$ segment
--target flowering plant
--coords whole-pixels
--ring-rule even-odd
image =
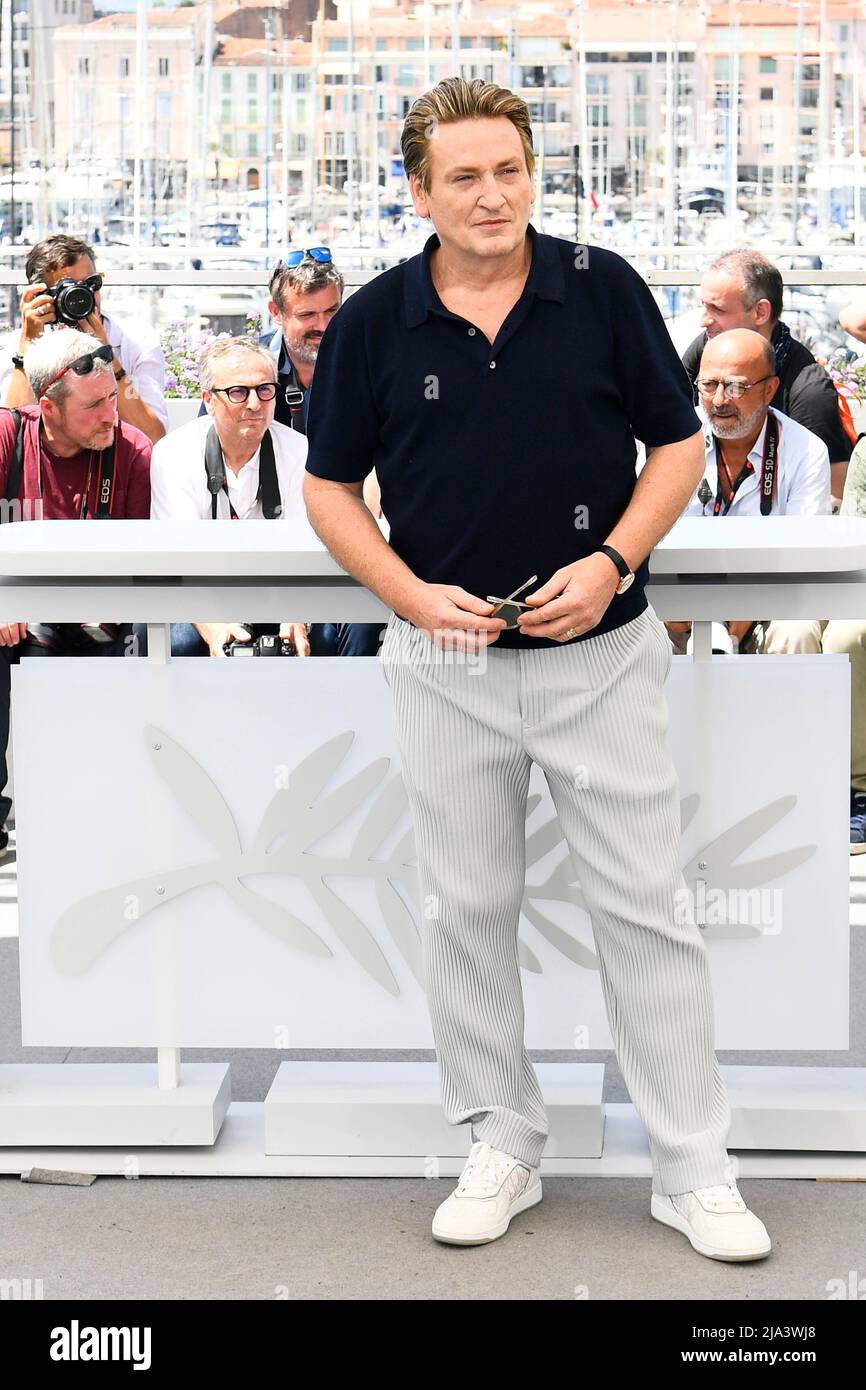
[[[826,361],[826,369],[835,385],[846,393],[860,400],[866,400],[866,356],[859,357],[851,350],[843,347],[835,350]]]
[[[199,363],[206,348],[218,337],[232,337],[229,333],[215,334],[211,328],[192,330],[185,320],[174,320],[161,331],[161,342],[166,364],[165,387],[164,396],[169,399],[180,399],[196,398],[200,395],[199,372]],[[244,333],[258,338],[264,331],[261,315],[247,317]]]

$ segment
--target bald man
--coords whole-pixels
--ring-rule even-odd
[[[697,380],[700,412],[705,420],[706,466],[703,480],[682,514],[689,516],[760,515],[764,482],[773,489],[769,515],[831,515],[830,462],[826,445],[816,435],[769,404],[778,389],[774,349],[765,336],[751,329],[730,329],[710,339],[702,353]],[[772,620],[734,620],[726,625],[742,651],[754,653],[820,652],[824,620]],[[667,623],[675,650],[684,653],[691,624]]]

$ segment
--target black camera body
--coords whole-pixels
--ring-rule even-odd
[[[242,625],[251,635],[250,641],[240,641],[234,640],[224,645],[223,649],[226,655],[235,657],[270,656],[295,656],[295,646],[290,638],[280,638],[278,627],[266,624],[243,623]]]
[[[45,292],[53,299],[57,321],[68,326],[75,326],[94,312],[96,307],[96,298],[94,290],[86,281],[80,281],[67,277],[61,279]]]

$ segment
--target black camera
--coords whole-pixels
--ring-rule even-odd
[[[295,647],[291,638],[280,638],[279,627],[275,625],[243,623],[242,626],[252,635],[249,641],[234,640],[223,645],[226,656],[295,656]]]
[[[77,280],[67,277],[60,280],[45,292],[54,300],[57,322],[72,326],[87,318],[96,310],[96,293],[101,287],[101,277],[95,276],[85,280]]]
[[[118,624],[98,623],[37,623],[28,625],[27,632],[29,643],[44,649],[51,654],[90,654],[117,639],[120,629]]]

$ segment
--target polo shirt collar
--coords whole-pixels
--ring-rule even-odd
[[[405,313],[407,327],[411,328],[424,322],[430,312],[442,312],[443,306],[433,284],[430,268],[430,255],[441,244],[435,231],[428,239],[422,251],[408,263],[405,284]],[[565,303],[564,273],[561,260],[552,238],[540,236],[530,222],[526,228],[532,244],[532,259],[523,294]]]

